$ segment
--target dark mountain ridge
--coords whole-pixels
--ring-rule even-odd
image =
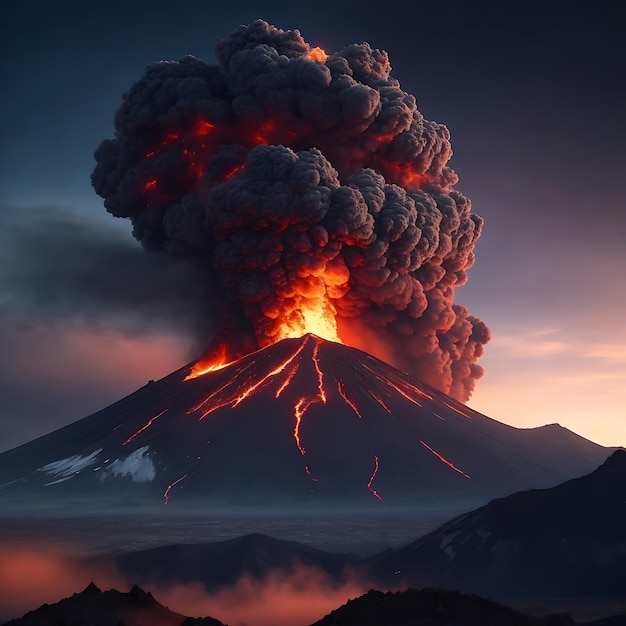
[[[400,550],[389,550],[369,560],[370,575],[380,583],[390,584],[405,581],[411,585],[445,586],[510,600],[516,598],[623,598],[626,607],[626,458],[626,451],[618,450],[593,472],[549,489],[529,490],[494,500],[485,506],[456,518]]]

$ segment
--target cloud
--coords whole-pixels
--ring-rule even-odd
[[[560,329],[554,328],[547,328],[536,330],[521,330],[515,333],[508,333],[496,334],[492,340],[491,351],[513,358],[537,358],[548,357],[568,351],[570,349],[567,343],[553,337],[561,333]]]
[[[301,565],[287,571],[273,570],[263,580],[256,580],[248,576],[243,576],[234,585],[216,593],[207,593],[200,583],[166,588],[148,586],[158,600],[167,605],[173,610],[187,615],[200,616],[210,615],[232,626],[305,626],[314,622],[349,600],[365,593],[372,585],[352,571],[343,582],[337,583],[317,567]]]
[[[106,328],[113,328],[130,335],[155,333],[164,329],[188,336],[197,333],[202,346],[206,340],[207,327],[211,328],[211,295],[205,280],[188,260],[157,253],[146,254],[138,244],[115,228],[81,220],[70,212],[57,207],[15,210],[6,208],[0,211],[0,314],[26,317],[48,323],[55,320],[81,322]]]

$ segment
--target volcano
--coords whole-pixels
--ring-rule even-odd
[[[589,472],[606,459],[611,451],[556,425],[521,430],[490,419],[362,351],[310,335],[283,340],[215,370],[200,375],[194,362],[88,417],[0,455],[0,496],[3,506],[71,502],[77,505],[168,505],[168,510],[193,506],[239,506],[316,507],[328,505],[377,509],[384,507],[417,508],[452,503],[468,507],[522,489],[547,487]]]

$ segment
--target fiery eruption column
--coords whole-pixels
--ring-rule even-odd
[[[261,347],[309,332],[334,341],[340,340],[373,353],[460,400],[467,400],[482,369],[476,362],[490,336],[486,325],[454,302],[455,287],[465,284],[483,221],[471,212],[470,201],[453,188],[458,178],[447,164],[452,154],[446,126],[423,119],[413,96],[403,91],[391,72],[387,54],[364,43],[350,45],[332,55],[308,45],[297,30],[285,31],[258,20],[236,30],[216,45],[217,64],[211,65],[191,56],[152,64],[125,95],[115,118],[115,137],[98,146],[92,183],[111,214],[132,219],[133,233],[147,249],[192,257],[204,271],[217,304],[214,339],[205,354],[206,368],[223,365]]]

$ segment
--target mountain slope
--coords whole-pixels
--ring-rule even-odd
[[[525,597],[540,598],[622,598],[626,604],[626,457],[626,451],[618,450],[590,475],[568,481],[554,488],[521,492],[493,501],[477,510],[454,519],[434,532],[397,551],[390,550],[370,560],[370,572],[376,580],[389,584],[403,580],[412,585],[438,585],[503,598]]]
[[[307,335],[301,338],[283,340],[215,371],[190,379],[191,365],[148,385],[105,409],[32,442],[0,455],[0,503],[5,507],[72,502],[85,505],[194,504],[300,506],[308,502],[315,507],[325,504],[374,508],[393,506],[412,508],[452,503],[462,509],[520,489],[549,486],[592,470],[611,452],[558,426],[524,430],[511,427],[485,417],[362,351]]]
[[[118,556],[115,560],[116,567],[130,580],[138,581],[141,585],[154,584],[161,586],[199,581],[209,590],[214,590],[234,583],[243,576],[261,580],[271,571],[279,569],[287,572],[300,565],[317,567],[336,580],[340,580],[342,573],[346,567],[357,563],[360,559],[354,556],[327,552],[315,549],[297,542],[283,541],[257,533],[227,541],[198,544],[178,544],[138,551],[128,552]]]

